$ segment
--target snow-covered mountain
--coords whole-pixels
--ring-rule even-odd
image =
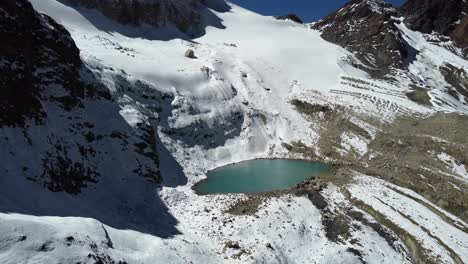
[[[157,111],[165,104],[170,104],[170,96],[156,91],[146,84],[126,79],[124,75],[108,75],[116,86],[114,92],[110,92],[105,80],[100,77],[108,69],[102,66],[83,63],[78,49],[67,31],[50,17],[36,12],[28,1],[16,1],[3,4],[1,35],[5,42],[2,46],[2,79],[1,154],[2,160],[1,171],[2,199],[0,203],[3,212],[26,213],[36,215],[75,216],[94,218],[117,227],[134,229],[165,236],[172,235],[178,231],[173,227],[176,219],[162,216],[167,209],[155,194],[155,189],[161,180],[159,161],[165,159],[156,147],[157,137],[154,130],[157,122]],[[131,102],[145,104],[148,112],[144,117],[125,107]],[[155,220],[159,225],[148,224],[147,217]],[[124,91],[131,88],[134,92],[123,95]]]
[[[406,2],[400,9],[402,14],[406,17],[406,21],[410,29],[419,31],[423,33],[432,33],[434,32],[451,38],[444,41],[452,40],[457,45],[463,49],[465,57],[467,56],[468,36],[467,31],[468,23],[468,19],[467,15],[468,11],[468,6],[466,0],[458,1],[449,1],[437,0],[433,1],[423,0],[412,0]]]
[[[408,45],[398,28],[398,11],[389,4],[384,1],[367,1],[355,0],[348,3],[341,9],[331,14],[323,19],[312,25],[313,28],[321,31],[323,39],[337,44],[350,50],[363,64],[361,68],[376,77],[381,77],[396,69],[405,68],[411,62],[413,54],[412,47]]]
[[[0,134],[0,263],[468,263],[468,132],[468,62],[466,58],[466,1],[409,1],[399,10],[380,0],[355,0],[315,24],[303,24],[292,15],[278,18],[260,16],[230,3],[215,0],[187,1],[18,0],[0,2]],[[212,168],[254,158],[296,158],[335,164],[332,173],[300,184],[289,191],[255,195],[198,195],[191,189]],[[192,58],[184,56],[188,49],[195,51]]]

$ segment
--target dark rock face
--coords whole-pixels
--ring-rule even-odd
[[[303,22],[301,18],[295,14],[287,14],[289,15],[279,16],[274,17],[279,20],[284,20],[288,19],[293,21],[297,23],[303,24]]]
[[[186,32],[200,24],[200,15],[198,11],[203,5],[204,0],[115,0],[111,1],[107,0],[67,0],[71,4],[99,10],[106,16],[123,24],[127,24],[137,26],[143,24],[149,24],[157,27],[171,23],[184,32]]]
[[[1,60],[0,77],[0,127],[24,127],[26,132],[28,120],[37,125],[42,125],[49,117],[45,108],[50,104],[55,105],[64,112],[70,112],[76,107],[81,108],[83,104],[82,100],[90,96],[88,89],[81,80],[80,71],[83,65],[81,60],[79,51],[69,33],[61,26],[48,16],[37,13],[29,2],[30,1],[5,1],[0,6],[1,10],[0,15],[2,22],[0,26],[0,36],[4,43],[0,47]],[[81,163],[69,158],[67,154],[67,148],[56,142],[49,141],[52,148],[46,151],[42,163],[42,172],[38,177],[44,180],[43,185],[53,192],[62,191],[76,194],[89,182],[96,182],[97,172]],[[31,138],[27,136],[28,142],[32,144]],[[27,171],[28,166],[22,168]]]
[[[36,13],[29,1],[1,1],[0,6],[0,37],[2,41],[0,48],[0,125],[19,125],[24,124],[26,118],[31,118],[40,123],[45,116],[40,99],[53,100],[61,103],[65,108],[80,104],[80,100],[85,94],[79,79],[79,71],[81,67],[81,62],[78,49],[66,30],[46,15]]]
[[[342,8],[311,26],[322,32],[322,37],[326,40],[339,45],[354,53],[364,65],[355,65],[371,74],[375,78],[389,76],[393,69],[405,69],[414,59],[417,53],[403,38],[397,26],[400,21],[394,17],[405,17],[404,22],[410,29],[424,33],[430,33],[435,32],[445,37],[439,41],[453,40],[462,50],[466,57],[468,50],[468,2],[456,0],[409,0],[401,8],[396,9],[382,0],[352,0]]]
[[[431,33],[434,31],[440,34],[450,37],[465,50],[468,46],[468,2],[460,0],[408,0],[400,9],[401,13],[405,16],[405,23],[413,30],[419,31],[423,33]]]
[[[464,69],[456,67],[450,64],[447,64],[441,67],[440,66],[440,71],[444,77],[445,81],[451,86],[448,88],[448,92],[451,96],[467,105],[468,105],[468,72]]]
[[[27,0],[0,1],[0,104],[0,194],[0,212],[15,212],[24,214],[90,217],[118,228],[138,230],[166,237],[178,233],[174,226],[176,221],[169,213],[157,194],[157,188],[162,181],[160,170],[159,138],[157,132],[158,116],[163,104],[170,104],[172,97],[162,94],[142,81],[128,80],[126,74],[98,64],[87,65],[81,60],[79,51],[68,31],[48,16],[36,12]],[[112,94],[101,79],[104,73],[115,86]],[[164,155],[166,161],[172,157]]]
[[[381,77],[390,72],[392,67],[403,68],[412,57],[412,51],[408,46],[397,29],[392,18],[398,16],[398,11],[388,4],[380,0],[353,0],[348,3],[342,8],[326,17],[313,25],[313,28],[321,31],[324,39],[328,41],[339,45],[353,52],[364,65],[363,69],[370,73],[375,77]]]
[[[4,41],[0,48],[0,110],[0,127],[21,128],[31,148],[35,140],[43,140],[46,144],[43,149],[35,149],[43,153],[41,161],[42,167],[37,175],[28,175],[28,179],[38,182],[54,192],[65,192],[77,195],[89,183],[97,183],[100,175],[97,162],[93,161],[101,153],[95,149],[94,142],[102,140],[103,136],[97,136],[92,132],[96,125],[86,119],[96,114],[86,108],[87,102],[103,101],[112,109],[103,112],[115,111],[114,115],[118,115],[118,109],[112,107],[110,94],[85,67],[81,61],[79,51],[69,33],[63,27],[47,16],[36,12],[27,0],[2,2],[0,11],[0,38]],[[118,139],[129,143],[133,141],[134,153],[146,162],[139,160],[134,172],[152,181],[159,182],[158,157],[156,147],[156,132],[148,122],[143,122],[137,127],[138,133],[136,140],[132,140],[132,133],[126,128],[114,127],[107,133],[125,135]],[[41,137],[29,136],[29,130],[33,125],[44,128],[46,134]],[[48,129],[45,124],[60,123],[61,129]],[[85,75],[89,83],[81,80]],[[24,172],[28,171],[28,166],[24,164]],[[70,121],[74,119],[81,119],[81,121]],[[20,164],[28,161],[16,161]]]

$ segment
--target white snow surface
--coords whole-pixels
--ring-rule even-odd
[[[388,219],[398,225],[404,230],[417,239],[425,250],[441,263],[453,263],[453,260],[444,246],[448,247],[456,253],[464,263],[468,261],[468,234],[455,225],[451,225],[427,207],[415,201],[412,196],[406,196],[394,191],[397,187],[375,178],[362,175],[357,175],[355,183],[348,188],[353,198],[359,199],[382,214]],[[438,211],[442,211],[435,205],[428,203]],[[449,216],[450,218],[456,220],[454,216]]]
[[[320,38],[319,32],[290,21],[280,21],[253,13],[232,4],[230,12],[211,11],[221,19],[223,27],[207,27],[205,36],[189,41],[181,39],[162,40],[171,29],[137,28],[122,26],[92,10],[74,9],[54,0],[31,0],[35,8],[51,16],[70,31],[86,63],[103,65],[148,83],[159,90],[175,95],[171,114],[163,111],[161,119],[167,118],[165,128],[183,130],[187,135],[175,139],[161,129],[160,134],[162,143],[182,168],[188,183],[181,186],[164,187],[159,193],[172,214],[178,221],[179,235],[165,239],[130,230],[119,230],[91,219],[75,217],[45,217],[15,214],[0,214],[0,233],[7,234],[8,239],[1,239],[0,263],[64,263],[83,258],[95,242],[101,246],[107,241],[105,229],[113,243],[113,247],[103,246],[95,253],[108,255],[117,260],[123,259],[131,263],[359,263],[359,258],[346,250],[349,245],[333,243],[326,238],[318,209],[306,198],[286,196],[267,200],[256,216],[231,216],[222,211],[244,195],[211,196],[198,196],[191,189],[194,183],[204,178],[207,171],[218,166],[249,159],[271,156],[282,157],[288,155],[281,146],[281,142],[300,141],[307,145],[313,145],[317,137],[308,120],[294,109],[289,100],[297,98],[307,101],[348,106],[390,120],[400,113],[429,114],[435,110],[418,105],[402,96],[409,86],[409,78],[403,77],[399,85],[375,81],[375,90],[362,90],[343,83],[341,77],[346,76],[367,80],[368,75],[347,63],[354,58],[349,52]],[[361,241],[365,260],[369,263],[408,263],[373,231],[364,226],[355,236]],[[439,220],[421,207],[419,213],[413,212],[418,221],[434,227],[437,236],[467,261],[467,238],[455,233],[452,227]],[[421,229],[405,219],[397,219],[446,263],[450,263],[448,253]],[[389,208],[374,197],[383,190],[395,196],[382,185],[366,183],[366,187],[376,188],[374,193],[356,184],[350,192],[365,202],[380,203],[373,208]],[[223,132],[211,141],[194,144],[189,138],[196,130],[199,122],[205,122],[210,130]],[[132,127],[143,117],[139,106],[124,98],[120,113]],[[343,139],[348,149],[355,149],[361,156],[367,151],[366,142],[359,138],[348,136]],[[240,251],[222,248],[227,240],[238,241],[246,252],[238,258],[232,256]],[[165,165],[163,159],[161,170],[167,182],[176,177],[171,167]],[[70,248],[56,242],[66,240],[69,235],[82,242]],[[426,42],[403,27],[408,36],[418,47]],[[415,64],[412,71],[421,76],[432,72]],[[444,108],[449,111],[468,111],[466,107],[453,102],[457,107]],[[183,56],[188,48],[195,50],[196,59],[190,59]],[[396,207],[400,210],[417,210],[411,205]],[[108,81],[112,91],[112,80],[104,71],[102,78]],[[234,121],[237,113],[243,113],[243,122]],[[27,237],[20,246],[15,242],[23,236]],[[457,65],[466,66],[466,61],[458,61]],[[397,199],[409,203],[403,195]],[[335,197],[336,193],[331,190],[328,195]],[[388,217],[402,218],[396,213]],[[393,208],[381,213],[389,214]],[[268,242],[274,250],[267,249]]]
[[[437,158],[447,164],[455,174],[456,175],[460,177],[465,181],[468,181],[468,172],[465,164],[460,163],[455,159],[446,153],[441,153],[437,155]]]
[[[361,137],[353,134],[351,133],[343,133],[341,136],[341,144],[347,152],[354,151],[358,153],[360,157],[367,153],[367,141]]]
[[[53,0],[31,1],[37,9],[50,15],[69,30],[81,51],[84,61],[97,61],[115,69],[122,70],[135,78],[149,82],[162,91],[172,92],[177,95],[174,104],[196,109],[196,116],[183,108],[173,112],[168,124],[173,128],[183,128],[202,120],[206,121],[211,127],[228,122],[234,112],[244,112],[248,118],[243,122],[241,134],[223,145],[200,154],[210,164],[202,165],[204,170],[222,165],[265,155],[271,146],[295,140],[299,140],[311,144],[316,136],[308,129],[309,123],[294,108],[289,102],[293,98],[315,98],[318,92],[332,102],[336,100],[338,96],[329,96],[329,91],[339,89],[339,76],[348,74],[365,78],[366,74],[347,65],[344,60],[351,55],[343,49],[322,40],[318,32],[310,30],[305,26],[289,21],[278,21],[273,18],[261,16],[233,5],[231,12],[217,13],[226,29],[208,27],[204,36],[191,42],[178,39],[166,41],[146,39],[143,34],[141,38],[127,37],[126,32],[137,29],[122,26],[104,17],[95,11],[77,9],[81,12]],[[103,31],[91,23],[80,12],[92,17],[114,31]],[[193,49],[198,59],[194,60],[182,56],[188,48]],[[127,118],[134,119],[136,114],[126,108],[120,113]],[[263,114],[267,120],[266,125],[258,115]],[[344,97],[349,105],[355,103]],[[153,29],[158,32],[164,29]],[[234,97],[233,88],[237,91]],[[197,146],[192,151],[198,151]]]

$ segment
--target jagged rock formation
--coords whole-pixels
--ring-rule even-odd
[[[348,3],[342,8],[326,17],[313,25],[312,27],[321,31],[323,39],[339,45],[355,53],[357,57],[364,65],[355,65],[371,73],[375,77],[381,77],[389,73],[392,67],[397,68],[403,68],[411,58],[412,51],[405,42],[395,25],[394,17],[398,17],[398,11],[382,0],[353,0]]]
[[[85,65],[80,58],[80,53],[67,30],[46,15],[36,12],[28,0],[0,2],[0,37],[3,42],[0,49],[0,154],[2,158],[0,183],[2,196],[0,203],[0,211],[47,215],[85,216],[112,222],[117,226],[134,228],[157,234],[168,235],[175,231],[170,223],[160,231],[158,224],[148,224],[144,218],[160,218],[162,227],[171,217],[159,217],[165,210],[154,195],[156,184],[161,182],[157,144],[158,136],[155,128],[158,122],[158,113],[165,98],[170,101],[170,96],[161,94],[140,81],[128,81],[123,73],[118,74],[98,65]],[[117,90],[111,94],[102,81],[102,73],[109,71],[109,77]],[[27,193],[26,197],[18,195],[19,191]],[[135,219],[135,214],[141,215],[142,219]],[[133,208],[143,208],[136,213]],[[139,190],[139,195],[135,197],[135,190]]]
[[[419,31],[423,33],[429,33],[436,32],[442,35],[450,37],[459,45],[466,50],[468,46],[468,2],[460,0],[408,0],[400,9],[401,13],[405,16],[405,23],[413,30]]]
[[[442,42],[453,40],[463,51],[466,57],[468,42],[468,3],[464,1],[453,0],[447,1],[411,0],[405,3],[402,7],[397,9],[382,0],[352,0],[342,8],[311,26],[322,32],[322,37],[326,40],[344,47],[354,53],[364,65],[354,65],[365,70],[375,77],[389,76],[393,69],[405,69],[414,59],[417,53],[404,39],[397,25],[402,22],[397,18],[404,17],[404,22],[410,29],[424,33],[439,33],[442,37],[431,37],[431,41],[436,40]]]
[[[288,15],[280,16],[276,16],[275,18],[279,20],[284,20],[288,19],[294,21],[294,22],[302,24],[303,22],[301,18],[295,14],[286,14]]]
[[[24,124],[26,118],[31,118],[40,123],[45,116],[44,110],[40,100],[53,100],[68,109],[79,104],[79,99],[85,95],[85,89],[80,85],[79,74],[81,63],[79,51],[67,31],[49,17],[43,14],[37,14],[33,9],[30,3],[26,1],[6,1],[0,6],[3,12],[0,13],[0,35],[2,39],[2,45],[0,45],[0,83],[1,87],[0,94],[0,125],[19,125]]]
[[[448,93],[457,100],[459,100],[468,105],[468,73],[466,69],[458,68],[450,64],[445,64],[444,66],[440,67],[440,71],[442,74],[445,80],[449,85],[448,89]]]
[[[197,27],[201,20],[199,11],[203,6],[203,0],[179,0],[175,1],[171,0],[114,0],[110,1],[104,0],[67,0],[72,4],[82,6],[88,8],[94,8],[100,11],[106,16],[123,24],[127,24],[137,26],[143,24],[148,24],[156,27],[168,24],[173,24],[182,31],[186,32]]]

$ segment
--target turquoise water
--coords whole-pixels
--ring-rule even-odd
[[[279,159],[273,160],[261,159],[259,160],[253,160],[225,166],[212,170],[207,173],[208,178],[196,184],[194,188],[197,193],[202,194],[237,193],[253,193],[287,189],[306,179],[316,176],[329,170],[329,166],[321,163],[316,163],[298,160],[287,160]]]

